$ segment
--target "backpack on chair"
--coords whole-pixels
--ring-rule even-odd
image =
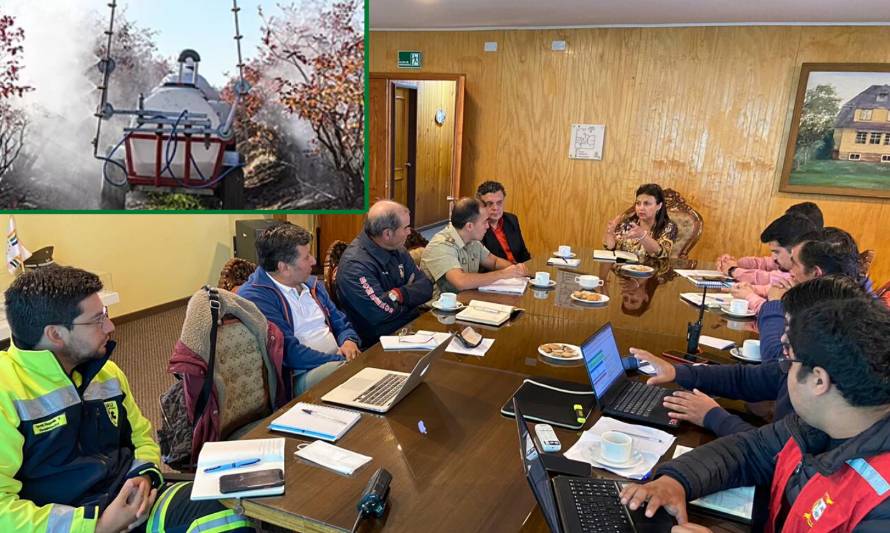
[[[161,397],[162,425],[158,432],[163,461],[172,468],[179,470],[193,470],[203,442],[235,438],[288,401],[291,395],[290,382],[282,373],[283,351],[283,336],[278,328],[266,319],[253,303],[225,290],[204,287],[190,298],[180,339],[175,345],[167,371],[176,376],[177,382]]]

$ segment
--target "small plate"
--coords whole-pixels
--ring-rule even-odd
[[[648,278],[654,275],[655,269],[651,267],[644,265],[624,265],[620,267],[621,274],[631,277],[644,278]],[[643,270],[636,270],[641,269]]]
[[[561,361],[574,361],[583,359],[583,356],[580,347],[578,346],[566,343],[544,343],[547,344],[560,344],[566,347],[572,348],[576,354],[575,356],[566,357],[555,355],[548,353],[541,348],[545,345],[538,346],[538,352],[543,356],[554,360]]]
[[[576,252],[572,252],[568,255],[564,255],[566,256],[560,255],[557,251],[552,253],[552,256],[555,257],[564,259],[567,258],[576,258],[577,256]]]
[[[759,359],[745,357],[737,346],[730,349],[730,355],[734,358],[740,360],[744,362],[753,363],[758,363],[756,364],[762,363],[762,359],[758,358]]]
[[[635,467],[642,463],[644,459],[641,452],[636,449],[632,451],[630,460],[624,463],[615,463],[602,458],[601,453],[601,443],[593,443],[591,447],[591,451],[594,461],[602,465],[617,469],[627,469]]]
[[[464,304],[458,301],[456,306],[452,308],[448,308],[442,307],[438,301],[434,301],[431,306],[436,309],[443,312],[451,312],[458,311],[463,308],[464,308]]]
[[[571,299],[577,302],[591,306],[605,305],[609,302],[610,298],[606,294],[596,293],[601,295],[601,299],[598,301],[591,301],[576,297],[574,294],[570,295]],[[586,292],[591,292],[590,290]]]
[[[534,279],[530,279],[530,285],[531,285],[536,288],[541,289],[546,289],[550,288],[555,287],[556,283],[556,281],[551,279],[548,283],[544,285],[540,285],[535,283]]]
[[[744,313],[740,314],[734,313],[730,310],[730,306],[724,305],[720,307],[721,311],[730,316],[737,318],[750,318],[756,316],[756,313],[750,310]]]

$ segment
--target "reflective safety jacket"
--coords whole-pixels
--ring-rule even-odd
[[[69,377],[51,352],[21,350],[12,345],[8,351],[0,353],[0,531],[92,532],[102,511],[114,499],[125,479],[148,474],[157,488],[163,480],[159,470],[159,448],[153,440],[150,423],[141,413],[130,391],[126,377],[116,364],[108,360],[116,343],[108,342],[105,357],[77,366]]]

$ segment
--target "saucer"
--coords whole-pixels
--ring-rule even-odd
[[[574,252],[572,252],[568,255],[560,255],[557,251],[552,253],[552,256],[555,257],[563,259],[570,258],[576,258],[577,254]]]
[[[583,359],[583,356],[580,347],[566,343],[546,343],[538,347],[538,351],[542,356],[559,361],[575,361]],[[546,352],[541,348],[547,344],[561,344],[565,348],[569,348],[574,351],[575,355],[571,356],[561,356]]]
[[[556,285],[556,281],[551,279],[552,280],[549,280],[547,284],[541,285],[537,284],[533,278],[531,279],[530,280],[530,284],[534,287],[540,289],[545,289],[554,287]]]
[[[442,307],[438,300],[433,302],[432,302],[431,306],[436,309],[440,311],[447,312],[452,312],[457,311],[463,308],[464,304],[460,302],[457,302],[456,306],[450,308]]]
[[[744,362],[753,363],[758,363],[756,364],[762,363],[762,358],[748,358],[743,355],[738,347],[734,347],[730,349],[730,355],[734,358],[740,360]]]
[[[600,294],[601,299],[597,301],[591,301],[576,297],[573,293],[570,298],[576,302],[584,304],[588,306],[600,306],[605,305],[609,302],[610,298],[604,294]],[[585,292],[595,292],[593,291],[585,290]]]
[[[722,305],[724,306],[720,306],[721,311],[730,316],[738,318],[749,318],[753,317],[757,314],[750,310],[740,314],[734,313],[730,310],[730,306],[726,305]]]
[[[601,454],[601,443],[593,443],[591,446],[591,453],[593,460],[602,465],[617,469],[627,469],[635,467],[641,464],[644,459],[642,453],[638,450],[632,450],[630,459],[623,463],[617,463],[604,459]]]

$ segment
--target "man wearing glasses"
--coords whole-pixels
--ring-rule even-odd
[[[190,502],[191,483],[165,484],[157,465],[161,456],[148,420],[143,417],[130,390],[125,374],[109,359],[116,344],[109,339],[114,327],[100,298],[101,282],[94,274],[70,267],[52,266],[26,272],[14,280],[5,293],[6,314],[12,334],[10,349],[0,353],[0,531],[92,531],[108,533],[137,529],[159,530],[159,525],[184,531],[219,526],[215,531],[254,531],[247,520],[215,502]]]
[[[822,302],[792,316],[785,337],[789,346],[780,364],[788,370],[788,391],[795,413],[760,429],[724,437],[693,450],[657,468],[655,481],[643,485],[629,486],[622,491],[622,499],[633,511],[645,505],[649,517],[662,505],[681,523],[674,531],[708,531],[700,526],[687,524],[686,501],[729,488],[752,485],[771,485],[767,522],[763,530],[770,532],[839,531],[884,532],[890,522],[890,344],[890,311],[883,303],[869,297]]]
[[[344,252],[337,271],[335,286],[341,305],[362,338],[362,346],[366,349],[376,343],[380,336],[392,333],[420,315],[418,308],[432,297],[433,289],[432,283],[417,266],[403,245],[411,231],[410,222],[410,212],[407,207],[393,201],[383,200],[375,203],[369,210],[363,229]]]

